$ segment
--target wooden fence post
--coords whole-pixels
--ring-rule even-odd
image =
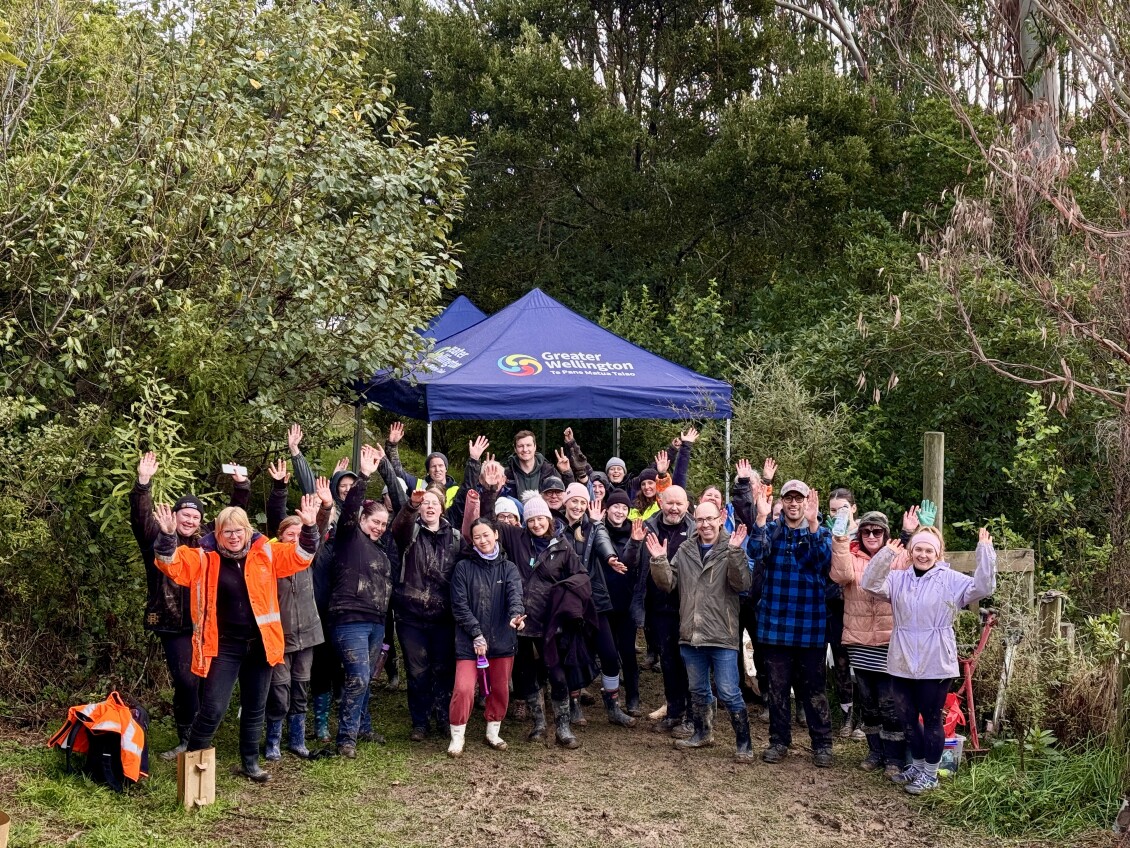
[[[1130,685],[1130,612],[1121,612],[1118,637],[1119,643],[1118,666],[1115,677],[1117,705],[1115,732],[1124,740],[1130,738],[1127,725],[1130,715],[1130,707],[1127,703],[1127,690]]]
[[[943,527],[944,475],[944,433],[931,431],[924,434],[923,441],[923,498],[931,500],[938,507],[934,525],[940,532]]]
[[[1038,630],[1040,641],[1045,644],[1061,637],[1061,628],[1065,597],[1062,592],[1051,591],[1041,595],[1038,613]]]

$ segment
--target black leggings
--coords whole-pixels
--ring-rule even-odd
[[[940,762],[944,747],[944,736],[942,712],[952,684],[952,679],[911,679],[894,676],[892,680],[895,708],[902,720],[907,741],[912,757],[932,765]],[[919,714],[923,720],[920,725]]]
[[[595,647],[599,659],[602,675],[609,677],[619,677],[621,668],[620,657],[609,619],[611,612],[599,612],[598,617],[599,627],[595,636]]]
[[[634,619],[629,610],[621,612],[612,611],[606,614],[615,642],[623,674],[625,688],[629,698],[639,698],[639,669],[635,647],[637,631]]]
[[[549,668],[544,660],[544,638],[519,636],[518,645],[511,677],[515,695],[524,699],[528,699],[536,695],[540,698],[540,690],[548,681],[552,700],[561,701],[569,697],[569,688],[565,667],[560,665]]]

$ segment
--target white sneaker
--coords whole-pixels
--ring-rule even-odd
[[[907,785],[913,782],[921,773],[917,767],[912,763],[897,774],[890,777],[890,779],[893,783],[901,785]]]
[[[496,750],[507,750],[507,744],[499,735],[501,721],[487,722],[485,740],[487,745]]]
[[[463,752],[466,726],[465,724],[460,726],[452,725],[449,726],[451,740],[446,753],[451,757],[456,758],[461,757]]]

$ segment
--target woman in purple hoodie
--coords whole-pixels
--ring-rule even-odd
[[[904,786],[906,791],[917,796],[938,786],[937,771],[944,747],[942,711],[954,678],[958,675],[956,640],[953,628],[955,615],[964,607],[991,595],[996,586],[996,555],[989,532],[982,527],[976,552],[976,570],[972,577],[954,571],[943,560],[944,547],[941,536],[934,527],[924,527],[909,539],[909,569],[892,572],[892,565],[904,550],[900,540],[893,540],[870,560],[861,577],[862,588],[891,602],[894,624],[887,657],[888,673],[892,676],[895,707],[901,716],[913,762],[891,780]]]

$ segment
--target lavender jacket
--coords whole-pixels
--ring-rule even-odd
[[[911,567],[904,571],[890,571],[896,555],[889,547],[879,551],[865,567],[860,583],[864,589],[892,603],[894,623],[888,654],[888,672],[893,676],[915,679],[941,679],[957,677],[959,669],[953,624],[956,615],[963,607],[993,594],[996,584],[996,553],[991,543],[980,543],[976,550],[976,570],[972,577],[953,571],[947,563],[940,562],[919,578]]]

